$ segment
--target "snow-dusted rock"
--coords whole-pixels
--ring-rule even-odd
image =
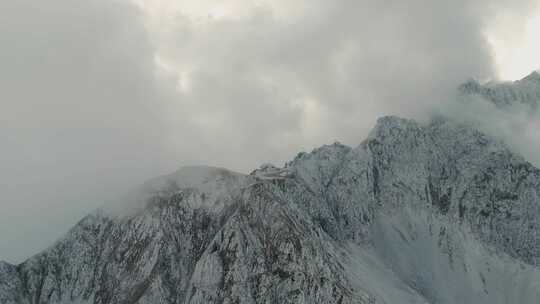
[[[467,95],[478,95],[491,101],[496,105],[504,108],[515,104],[519,104],[527,106],[534,110],[536,110],[540,104],[540,72],[535,71],[523,79],[512,82],[491,82],[482,85],[477,80],[471,80],[460,86],[460,91]]]
[[[0,261],[0,303],[7,304],[18,304],[29,303],[26,299],[26,297],[24,293],[24,289],[21,278],[19,276],[16,266]]]

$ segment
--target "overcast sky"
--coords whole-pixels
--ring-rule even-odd
[[[444,102],[458,84],[471,77],[482,79],[511,79],[521,77],[540,66],[540,46],[536,38],[540,35],[539,1],[493,0],[456,1],[386,0],[219,0],[162,1],[158,0],[58,0],[50,1],[18,0],[0,2],[0,257],[15,264],[50,245],[88,212],[151,177],[173,171],[184,165],[207,164],[248,172],[263,162],[284,163],[298,152],[336,141],[354,146],[362,141],[379,116],[392,114],[421,119],[426,117],[436,105]]]

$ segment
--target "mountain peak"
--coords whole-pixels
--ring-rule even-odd
[[[459,92],[464,96],[477,96],[490,101],[500,108],[505,108],[520,104],[531,107],[533,110],[537,108],[540,101],[540,74],[538,71],[534,71],[523,79],[512,82],[490,82],[483,84],[475,80],[470,80],[459,86]]]
[[[419,129],[420,125],[416,121],[395,116],[385,116],[379,118],[375,126],[369,134],[368,139],[380,138],[384,138],[390,136],[394,136],[396,132],[400,133],[399,132],[407,130]]]
[[[185,166],[170,174],[160,176],[150,180],[137,187],[115,202],[103,206],[99,209],[106,215],[117,216],[131,216],[147,208],[149,202],[156,198],[167,199],[181,192],[194,193],[200,198],[192,201],[193,207],[217,211],[221,210],[223,206],[222,201],[246,184],[249,178],[247,175],[222,168],[207,166]]]
[[[521,80],[521,81],[534,82],[540,83],[540,73],[537,71],[533,71],[533,72]]]

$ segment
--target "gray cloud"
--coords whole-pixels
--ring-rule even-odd
[[[197,19],[180,14],[159,21],[159,26],[149,26],[144,13],[127,2],[98,0],[82,1],[59,0],[51,2],[19,0],[0,2],[3,25],[0,29],[0,138],[3,142],[0,157],[0,187],[2,210],[0,214],[0,259],[19,261],[49,244],[88,211],[147,178],[171,171],[184,164],[209,164],[247,171],[265,161],[283,162],[299,151],[337,140],[356,145],[364,138],[378,116],[390,114],[419,118],[426,117],[434,105],[446,101],[458,84],[469,77],[489,78],[494,76],[493,60],[482,33],[497,13],[503,11],[522,18],[534,1],[347,1],[291,1],[285,10],[296,10],[295,14],[283,14],[273,6],[246,2],[243,13],[235,18]]]
[[[537,74],[532,74],[524,79],[513,82],[490,82],[482,85],[476,84],[481,89],[459,96],[458,102],[447,103],[439,105],[437,111],[439,115],[446,116],[465,124],[469,124],[503,142],[512,150],[522,156],[536,167],[540,167],[540,136],[538,132],[540,125],[540,111],[538,111],[538,96],[540,96],[540,82]],[[482,89],[489,89],[489,95],[481,94]]]
[[[149,176],[157,174],[175,165],[172,151],[167,146],[164,136],[169,129],[163,119],[164,103],[168,98],[167,82],[159,82],[153,60],[153,50],[143,26],[140,13],[132,6],[112,1],[1,1],[2,23],[0,30],[0,105],[0,136],[2,147],[0,154],[0,187],[2,211],[0,215],[0,258],[18,260],[48,245],[89,210],[112,195]]]
[[[262,159],[284,160],[301,147],[308,147],[335,140],[343,141],[354,145],[363,139],[378,116],[388,114],[416,117],[430,111],[433,104],[440,103],[453,93],[458,84],[470,77],[486,78],[495,77],[491,54],[482,32],[493,16],[503,8],[510,13],[509,2],[475,1],[432,2],[426,1],[310,1],[311,9],[291,17],[283,17],[267,6],[253,6],[242,18],[210,21],[204,23],[180,15],[173,19],[167,28],[177,28],[172,31],[168,30],[158,45],[158,55],[171,66],[175,67],[185,80],[187,89],[181,94],[180,108],[188,107],[193,114],[192,124],[222,139],[230,139],[238,145],[224,145],[225,156],[217,156],[235,167],[253,166]],[[524,1],[512,7],[515,14],[529,5]],[[238,158],[247,148],[250,152],[248,158]]]

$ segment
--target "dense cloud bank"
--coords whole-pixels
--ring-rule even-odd
[[[378,116],[391,114],[424,119],[439,105],[452,99],[456,86],[468,77],[493,78],[495,74],[491,53],[483,34],[496,15],[502,12],[514,19],[517,33],[522,17],[533,7],[533,1],[325,1],[221,1],[221,8],[205,15],[205,10],[217,6],[212,1],[183,2],[151,1],[40,1],[1,1],[0,56],[0,137],[2,141],[0,184],[1,203],[0,222],[0,259],[18,261],[49,244],[85,213],[145,179],[187,164],[209,164],[247,171],[265,161],[281,162],[291,158],[296,152],[337,140],[356,145],[366,136]]]

